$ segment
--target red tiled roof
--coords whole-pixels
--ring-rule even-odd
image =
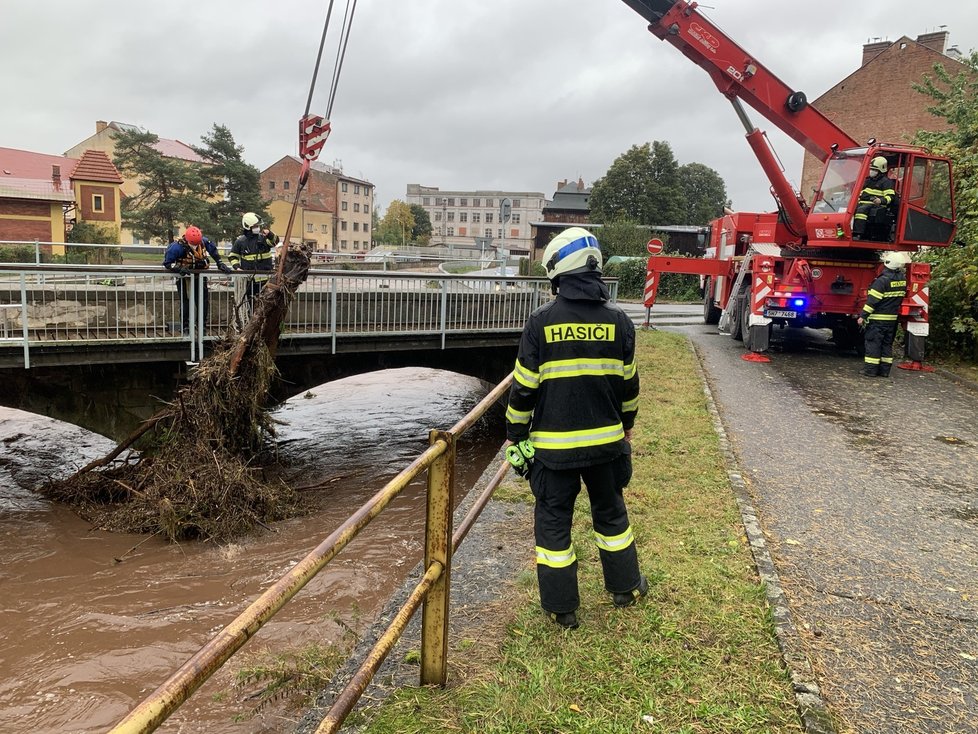
[[[14,149],[0,147],[0,195],[21,198],[71,200],[75,197],[69,180],[69,172],[78,164],[78,159]],[[60,166],[60,178],[58,182],[54,181],[53,166]]]
[[[124,180],[105,152],[90,149],[85,151],[78,163],[69,176],[73,179],[79,179],[122,184]]]
[[[207,161],[199,155],[189,146],[177,140],[173,140],[160,138],[158,142],[152,146],[161,153],[164,157],[175,158],[198,163],[206,163]]]

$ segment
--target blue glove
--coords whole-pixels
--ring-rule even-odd
[[[521,477],[526,477],[532,465],[535,453],[532,443],[528,440],[523,440],[506,448],[506,459],[512,466],[515,472]]]

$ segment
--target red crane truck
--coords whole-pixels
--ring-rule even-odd
[[[654,304],[661,272],[699,274],[704,288],[704,320],[741,341],[752,354],[768,351],[773,326],[830,328],[840,349],[861,345],[857,321],[869,286],[880,271],[881,250],[916,252],[920,247],[947,246],[954,236],[955,225],[951,162],[920,147],[868,141],[861,145],[808,103],[805,94],[786,85],[703,16],[690,0],[623,0],[649,22],[649,32],[671,44],[707,72],[719,91],[729,99],[747,132],[746,138],[769,180],[777,211],[769,213],[730,213],[712,222],[705,258],[650,256],[644,302],[648,309]],[[752,107],[825,164],[820,184],[809,203],[790,185],[764,133],[752,124],[742,103]],[[908,290],[898,316],[907,336],[907,354],[913,366],[921,367],[928,329],[930,267],[925,263],[912,263],[907,267]],[[871,224],[862,236],[853,236],[852,221],[873,158],[884,156],[899,201],[895,207],[877,207],[870,215]]]

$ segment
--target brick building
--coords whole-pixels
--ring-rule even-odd
[[[589,226],[590,205],[589,204],[591,188],[585,185],[583,179],[579,178],[577,182],[569,181],[565,179],[557,182],[553,200],[546,202],[542,210],[542,220],[531,222],[531,235],[533,242],[533,252],[531,259],[536,260],[553,237],[568,226],[580,225],[585,227]]]
[[[947,30],[919,35],[915,40],[905,36],[895,41],[875,41],[864,45],[861,66],[813,102],[814,106],[857,141],[864,142],[874,137],[881,142],[909,144],[918,130],[942,130],[948,128],[945,121],[932,115],[927,109],[934,101],[913,89],[913,83],[920,83],[925,74],[933,74],[934,63],[941,63],[953,75],[969,68],[955,59],[961,56],[955,47],[947,48]],[[803,165],[801,191],[806,201],[811,201],[813,191],[818,185],[824,164],[806,152]]]
[[[301,195],[292,234],[293,241],[301,240],[315,250],[341,252],[363,252],[371,249],[372,214],[374,203],[374,185],[370,182],[344,175],[343,170],[313,161],[307,181]],[[287,155],[261,172],[260,179],[262,196],[270,202],[268,209],[274,220],[274,230],[283,237],[295,198],[293,189],[297,184],[302,164],[298,157]]]
[[[26,241],[35,240],[42,242],[61,243],[65,241],[67,225],[73,220],[94,223],[119,230],[121,223],[120,201],[123,178],[103,151],[85,150],[79,158],[53,155],[0,147],[0,240]]]

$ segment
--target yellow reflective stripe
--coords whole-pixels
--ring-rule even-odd
[[[880,361],[884,364],[892,364],[894,360],[893,357],[882,357]]]
[[[877,298],[880,299],[884,297],[884,294],[874,289],[870,289],[869,291],[868,289],[868,294]]]
[[[875,311],[874,307],[867,304],[868,305],[864,305],[863,310],[865,314],[871,314]]]
[[[521,424],[525,424],[530,422],[532,415],[532,411],[519,411],[508,405],[506,412],[506,420],[511,423]]]
[[[638,398],[622,402],[622,412],[632,412],[637,411],[638,407]]]
[[[594,530],[593,534],[596,545],[600,549],[612,552],[622,551],[629,547],[634,541],[634,536],[630,525],[623,533],[612,536],[603,535]]]
[[[516,381],[525,386],[532,389],[536,389],[539,385],[540,379],[540,374],[524,367],[517,358],[513,374]]]
[[[863,213],[857,213],[854,215],[854,219],[856,219],[867,220],[868,218],[867,214]]]
[[[540,366],[540,380],[559,378],[584,376],[589,375],[594,376],[609,375],[624,376],[624,365],[622,360],[611,359],[592,358],[590,359],[578,359],[558,360],[545,363]]]
[[[539,546],[535,546],[537,565],[542,565],[554,568],[563,568],[573,564],[576,560],[576,554],[572,546],[565,550],[555,551],[549,550]]]
[[[892,195],[896,192],[893,188],[883,189],[875,189],[866,187],[862,192],[863,195],[878,196],[882,197]]]
[[[252,254],[247,254],[240,256],[247,261],[268,260],[272,259],[272,253],[268,253]]]
[[[872,320],[881,321],[896,321],[898,317],[897,314],[889,314],[873,313],[868,316],[868,319]]]
[[[637,373],[637,366],[634,361],[628,365],[625,365],[624,370],[624,379],[629,380],[635,377]]]
[[[566,432],[554,431],[531,431],[530,436],[531,441],[537,450],[545,449],[560,450],[608,444],[624,439],[624,430],[621,422],[610,426]]]
[[[904,289],[899,291],[888,291],[883,294],[883,297],[891,297],[889,298],[898,297],[902,298],[905,297],[905,293]]]
[[[878,365],[881,361],[880,358],[875,358],[867,356],[864,359],[864,360],[866,364]]]

